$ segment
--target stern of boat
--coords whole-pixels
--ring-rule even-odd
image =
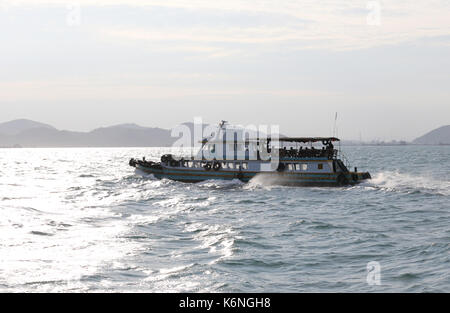
[[[357,184],[369,179],[371,179],[371,176],[369,172],[349,172],[347,176],[348,180],[350,184]]]

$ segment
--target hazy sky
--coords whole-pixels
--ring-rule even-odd
[[[279,124],[283,133],[293,135],[330,135],[335,113],[339,112],[339,136],[348,139],[396,139],[410,140],[436,127],[450,123],[450,0],[413,1],[409,0],[374,1],[350,0],[333,1],[307,0],[162,0],[148,1],[126,0],[70,1],[18,0],[14,1],[0,0],[0,122],[18,118],[27,118],[51,124],[58,128],[74,130],[90,130],[96,127],[131,122],[146,126],[171,127],[199,115],[209,123],[225,119],[237,124],[264,123]]]

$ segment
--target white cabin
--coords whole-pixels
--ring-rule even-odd
[[[266,134],[260,134],[257,130],[228,125],[226,122],[222,122],[217,129],[210,136],[203,139],[201,148],[196,157],[199,160],[261,160],[269,161],[271,157],[270,153],[271,149],[268,145],[269,140]]]

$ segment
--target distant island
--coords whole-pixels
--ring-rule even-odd
[[[433,130],[426,134],[418,138],[413,141],[414,144],[429,145],[450,145],[450,125],[446,125]]]
[[[135,124],[122,124],[109,127],[99,128],[89,132],[79,132],[63,130],[59,130],[49,125],[25,119],[20,119],[0,124],[0,147],[152,147],[161,146],[159,147],[171,146],[177,138],[171,137],[171,131],[166,129],[141,127]]]
[[[50,125],[26,119],[19,119],[0,124],[0,147],[16,148],[25,147],[169,147],[173,145],[177,139],[171,136],[171,130],[155,127],[144,127],[134,124],[123,124],[95,129],[89,132],[79,132],[63,130],[59,130]],[[434,130],[418,138],[411,142],[399,141],[384,142],[378,141],[367,142],[349,141],[343,141],[343,145],[405,145],[409,144],[426,145],[450,145],[450,124]],[[193,123],[185,123],[191,130],[193,129]]]

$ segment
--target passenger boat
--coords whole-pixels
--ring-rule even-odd
[[[339,142],[339,138],[331,137],[280,137],[258,136],[251,138],[245,129],[231,126],[223,121],[212,134],[201,141],[201,146],[196,156],[185,157],[168,154],[162,156],[160,162],[133,159],[129,160],[129,165],[146,173],[152,174],[159,179],[164,178],[184,182],[199,182],[207,180],[229,180],[238,179],[245,183],[257,177],[262,181],[272,184],[303,186],[340,186],[356,184],[371,177],[368,172],[358,172],[356,167],[351,172],[341,159],[339,150],[335,148],[333,143]]]

